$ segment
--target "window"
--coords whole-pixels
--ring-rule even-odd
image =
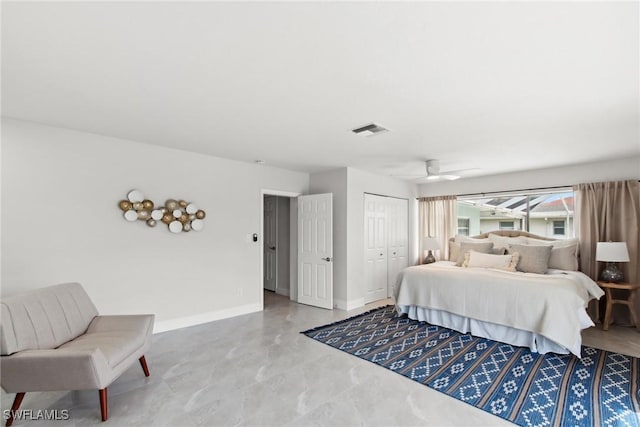
[[[499,230],[514,230],[514,222],[512,221],[500,221],[499,224]]]
[[[539,236],[554,238],[568,238],[573,236],[574,196],[570,188],[549,192],[542,191],[498,193],[458,197],[458,234],[463,234],[471,236],[498,230],[523,230]]]
[[[458,217],[457,222],[457,234],[465,236],[469,236],[469,229],[470,219],[468,218],[462,218]]]

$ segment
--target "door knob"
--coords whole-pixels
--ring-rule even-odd
[[[332,261],[332,258],[330,257],[326,257],[322,258],[322,259],[328,262]]]
[[[276,249],[276,246],[269,246],[269,249],[274,250]]]

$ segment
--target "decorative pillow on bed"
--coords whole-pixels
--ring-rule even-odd
[[[465,242],[460,243],[460,248],[458,256],[456,263],[457,266],[461,266],[464,261],[464,254],[469,251],[472,250],[483,253],[491,253],[493,246],[492,242],[481,243]]]
[[[550,268],[571,271],[578,271],[578,259],[577,255],[578,251],[578,245],[576,244],[571,246],[552,248],[548,266]]]
[[[528,237],[527,240],[528,244],[532,246],[539,245],[552,246],[551,255],[548,264],[548,268],[561,269],[561,270],[576,271],[578,270],[578,262],[579,242],[577,238],[562,240],[547,241]]]
[[[466,236],[460,235],[456,235],[453,240],[454,241],[449,241],[449,260],[452,261],[457,262],[459,257],[461,256],[460,251],[460,244],[464,242],[479,243],[487,243],[491,241],[486,238],[474,238]]]
[[[533,273],[544,274],[547,272],[549,260],[551,255],[552,246],[544,245],[511,245],[509,249],[509,253],[519,253],[520,259],[516,269],[519,271]]]
[[[510,245],[518,244],[523,245],[528,243],[525,236],[510,237],[502,236],[496,234],[490,233],[487,238],[494,243],[494,248],[506,248],[508,249]]]
[[[501,247],[497,248],[494,246],[491,251],[492,254],[495,255],[503,255],[507,254],[507,248]]]
[[[449,261],[453,261],[456,262],[459,256],[460,250],[460,243],[457,243],[453,241],[449,241]]]
[[[511,271],[515,271],[519,260],[519,254],[515,253],[507,255],[497,255],[478,252],[472,250],[465,253],[462,267],[469,268],[493,268]]]

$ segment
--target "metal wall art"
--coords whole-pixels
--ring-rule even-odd
[[[119,207],[124,213],[124,218],[128,221],[133,222],[138,220],[143,221],[150,227],[154,227],[160,222],[166,224],[171,232],[176,233],[194,231],[201,231],[204,227],[204,219],[206,215],[205,211],[198,208],[195,204],[180,200],[168,199],[163,206],[156,206],[154,202],[144,197],[143,193],[138,190],[131,190],[127,195],[127,199],[119,201]]]

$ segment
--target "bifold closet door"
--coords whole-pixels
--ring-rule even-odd
[[[387,281],[387,297],[392,296],[394,287],[398,278],[399,273],[408,266],[408,200],[403,199],[387,198],[387,219],[388,243],[387,248],[388,258]]]
[[[387,243],[386,220],[386,199],[388,198],[365,194],[364,203],[365,216],[364,220],[365,244],[365,289],[364,302],[367,303],[386,298],[387,296]]]

